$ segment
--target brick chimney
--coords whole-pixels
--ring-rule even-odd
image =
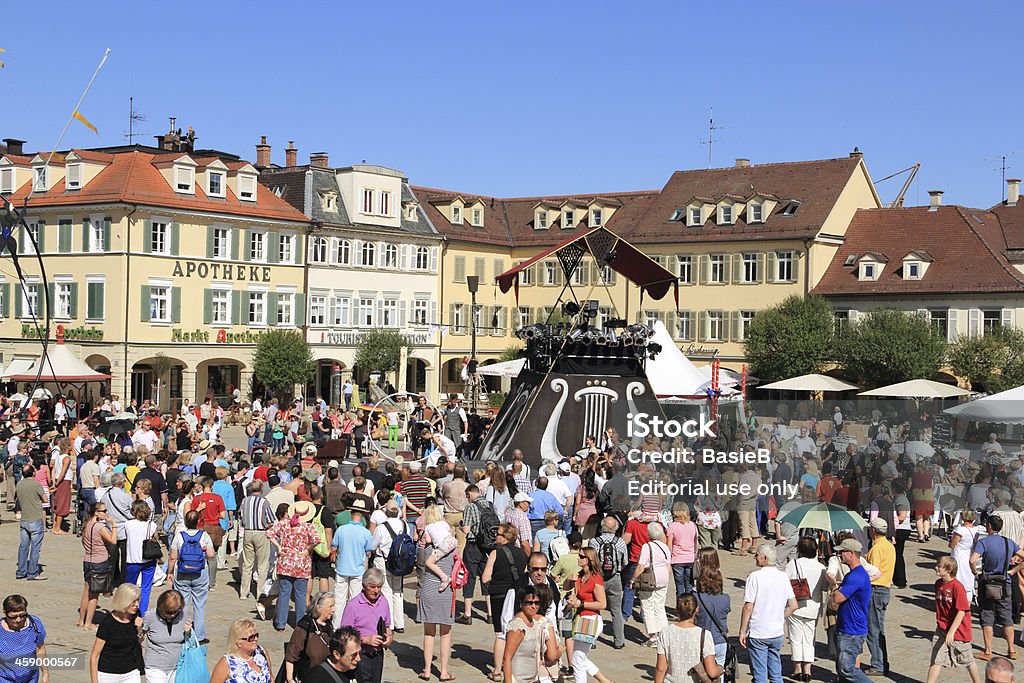
[[[322,168],[329,168],[329,157],[327,152],[317,152],[310,154],[310,164],[315,167]]]
[[[941,190],[929,190],[928,192],[930,199],[929,211],[936,212],[941,205],[942,207],[942,196],[945,192]]]
[[[1007,206],[1016,206],[1019,199],[1021,179],[1011,178],[1013,179],[1007,179]]]
[[[26,141],[12,138],[5,138],[3,141],[7,148],[8,153],[14,155],[23,155],[23,147]]]
[[[297,149],[294,145],[294,141],[289,141],[289,146],[285,149],[286,157],[286,167],[293,167],[297,166]]]
[[[848,155],[852,158],[861,158],[863,157],[863,153],[858,149],[860,148],[855,146],[854,150]]]
[[[745,168],[750,166],[750,160],[746,158],[736,158],[735,161],[735,168]]]
[[[271,164],[271,147],[267,142],[267,136],[261,136],[261,142],[256,145],[256,166],[260,168],[268,168]]]

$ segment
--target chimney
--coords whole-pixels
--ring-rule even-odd
[[[270,158],[271,156],[271,146],[267,142],[267,136],[261,136],[261,142],[256,145],[256,166],[260,168],[268,168],[271,164]]]
[[[23,147],[26,141],[12,138],[5,138],[3,141],[7,148],[8,153],[14,155],[23,155]]]
[[[745,168],[750,166],[750,160],[746,158],[736,158],[735,161],[735,168]]]
[[[1019,199],[1021,179],[1012,178],[1014,179],[1007,179],[1007,206],[1016,206]]]
[[[286,167],[293,167],[297,166],[297,149],[294,145],[294,141],[289,141],[289,146],[285,149],[286,155]]]
[[[942,204],[942,196],[944,192],[941,190],[929,190],[928,193],[930,197],[930,202],[929,211],[936,212]]]
[[[852,158],[861,158],[863,157],[863,153],[858,149],[860,148],[855,146],[854,150],[848,155]]]
[[[310,155],[310,164],[315,167],[322,168],[329,168],[328,153],[324,152],[316,152],[311,154]]]

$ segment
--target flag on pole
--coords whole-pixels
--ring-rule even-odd
[[[0,68],[4,68],[4,64],[1,60],[0,62]],[[0,48],[0,53],[2,53],[6,51],[2,48]]]
[[[98,135],[98,129],[90,122],[77,110],[75,110],[72,116],[76,119],[91,130]]]

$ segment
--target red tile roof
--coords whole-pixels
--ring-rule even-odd
[[[836,159],[762,164],[749,166],[675,172],[660,192],[653,196],[644,215],[638,218],[617,213],[608,225],[634,244],[718,240],[789,239],[814,236],[818,233],[845,187],[862,162],[860,154]],[[782,198],[772,214],[764,216],[764,222],[747,225],[745,213],[735,217],[735,224],[719,226],[711,216],[702,227],[689,227],[683,222],[669,222],[670,218],[677,209],[686,207],[694,198],[715,202],[722,198],[748,198],[755,194]],[[790,199],[801,202],[796,212],[790,216],[782,215]]]
[[[833,296],[897,295],[918,294],[960,294],[1024,292],[1024,276],[1007,261],[1004,252],[1006,247],[999,218],[992,212],[955,206],[942,206],[935,212],[923,207],[858,210],[848,228],[845,239],[812,293]],[[848,255],[861,255],[873,251],[889,259],[878,279],[874,281],[859,281],[857,265],[845,266]],[[928,255],[933,259],[920,280],[903,280],[902,259],[911,251]]]
[[[154,160],[166,161],[169,155],[157,155],[140,151],[129,151],[110,155],[113,162],[80,190],[67,193],[63,179],[47,192],[33,194],[28,203],[29,207],[64,206],[86,204],[119,203],[134,203],[152,206],[214,212],[281,220],[309,222],[304,215],[264,186],[259,187],[256,202],[241,202],[229,187],[225,188],[226,198],[208,198],[199,183],[195,183],[195,196],[180,194],[174,191],[154,164]],[[31,183],[25,183],[15,193],[12,199],[19,205],[30,192]]]
[[[1024,250],[1024,201],[1018,201],[1015,206],[1008,206],[1005,201],[991,208],[990,211],[998,215],[1003,229],[1004,238],[1008,249],[1017,250]]]

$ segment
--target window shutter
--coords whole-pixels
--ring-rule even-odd
[[[237,261],[239,258],[239,240],[245,235],[244,231],[233,229],[231,229],[228,234],[231,241],[230,255],[231,259]]]
[[[103,283],[93,282],[88,282],[86,290],[86,320],[97,320],[102,318],[102,314],[98,314],[99,308],[99,300],[101,294]]]
[[[1001,311],[1001,327],[1009,327],[1013,326],[1013,312],[1014,312],[1012,308],[1003,308]]]
[[[429,301],[427,324],[438,324],[437,314],[437,310],[438,306],[436,301]]]
[[[69,307],[70,319],[76,319],[78,314],[78,283],[71,283],[69,289],[70,302]]]
[[[53,313],[56,309],[56,286],[53,282],[46,286],[47,297],[46,301],[39,300],[38,304],[39,310],[36,314],[47,313]]]
[[[232,291],[230,295],[231,297],[231,320],[232,324],[237,325],[242,324],[242,304],[243,292],[237,291]]]
[[[143,253],[148,254],[154,252],[154,236],[155,226],[153,222],[149,222],[146,229],[143,241],[142,240]]]
[[[90,223],[89,219],[84,219],[82,223],[83,243],[82,241],[83,247],[82,246],[83,252],[89,253],[90,249]]]
[[[409,270],[409,253],[412,246],[403,244],[399,246],[399,267],[403,272]]]
[[[293,263],[299,264],[303,264],[302,256],[305,242],[304,235],[300,234],[296,234],[294,238],[293,253]]]
[[[678,328],[676,320],[676,315],[674,311],[668,311],[665,315],[665,326],[670,335],[674,340],[678,335]]]
[[[449,331],[454,334],[458,334],[455,327],[455,304],[449,304],[449,311],[447,323],[449,327]]]
[[[744,282],[743,276],[744,274],[744,257],[742,253],[732,255],[733,269],[733,282],[738,283]],[[729,256],[727,254],[726,259],[728,260]]]
[[[45,253],[45,242],[46,226],[44,220],[38,220],[38,228],[36,240],[36,249],[39,254]]]
[[[461,256],[456,256],[454,259],[454,275],[453,280],[456,282],[465,282],[466,278],[466,264],[465,257]]]
[[[756,282],[761,283],[765,282],[766,275],[765,270],[765,253],[758,253],[756,256],[756,264],[757,275]]]
[[[723,284],[729,284],[732,282],[738,282],[738,280],[732,279],[732,269],[729,267],[731,258],[730,254],[724,254],[723,257]]]
[[[958,322],[959,312],[955,309],[948,309],[947,314],[947,341],[951,343],[955,341],[958,335]]]
[[[212,226],[207,226],[206,258],[213,258],[215,251],[215,242],[214,238],[215,234],[215,228]]]
[[[767,255],[766,282],[773,283],[777,282],[778,266],[778,259],[775,251],[770,251]]]
[[[103,231],[104,251],[109,252],[112,250],[111,237],[111,232],[112,219],[109,217],[105,217],[104,219]]]
[[[252,260],[251,247],[251,231],[246,230],[239,233],[243,242],[242,248],[243,260],[247,262]]]
[[[383,301],[380,299],[375,299],[374,304],[374,320],[377,326],[384,327],[383,306]]]
[[[679,268],[679,263],[678,256],[674,254],[669,254],[667,258],[666,268],[674,275],[678,276]]]
[[[791,252],[792,256],[792,277],[790,282],[798,282],[800,278],[800,272],[801,254],[795,251]]]
[[[731,340],[737,342],[742,341],[741,326],[741,313],[737,311],[731,312],[732,324]]]
[[[398,325],[400,329],[404,329],[407,324],[407,302],[404,300],[398,300]],[[408,302],[410,304],[412,303]]]
[[[975,337],[981,333],[981,311],[978,309],[969,309],[969,319],[968,332],[970,336]]]
[[[438,268],[439,247],[431,247],[429,254],[429,270],[432,272],[437,272]]]
[[[203,316],[204,324],[208,325],[212,323],[213,290],[209,289],[204,289],[204,303]]]
[[[503,259],[494,259],[493,263],[494,275],[494,279],[496,279],[505,271]],[[583,265],[581,262],[581,266]]]
[[[305,326],[306,314],[306,293],[295,293],[293,302],[294,324],[298,327]]]
[[[150,319],[151,305],[151,296],[150,287],[147,285],[142,285],[140,292],[140,320],[147,323]]]
[[[13,291],[15,292],[15,317],[20,319],[22,316],[23,303],[24,295],[22,286],[16,286]],[[5,287],[9,287],[9,285],[5,285]]]
[[[268,292],[266,298],[266,320],[269,325],[276,325],[278,320],[279,294],[275,292]],[[246,313],[246,323],[252,322],[248,318],[248,310]],[[247,300],[250,295],[247,292],[246,296]]]
[[[171,222],[168,227],[170,243],[170,255],[178,256],[180,252],[180,225],[176,222]]]
[[[171,303],[172,323],[181,323],[181,287],[171,287]]]
[[[58,225],[58,251],[61,253],[68,253],[71,251],[72,231],[72,221],[60,221]]]
[[[698,321],[695,337],[696,341],[705,341],[708,337],[708,316],[706,311],[700,311],[698,314]]]
[[[280,259],[280,249],[279,236],[277,232],[270,231],[270,232],[265,233],[265,242],[264,246],[268,264],[269,263],[278,263]]]
[[[474,259],[474,274],[480,279],[481,283],[485,280],[485,269],[486,259],[478,257]]]

